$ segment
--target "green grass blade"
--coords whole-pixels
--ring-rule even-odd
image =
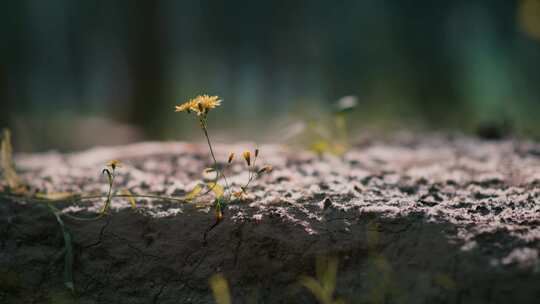
[[[315,297],[320,304],[330,304],[331,302],[331,298],[326,294],[324,289],[318,281],[311,277],[305,276],[301,276],[299,280],[299,283],[310,291]]]
[[[63,234],[64,242],[64,283],[67,288],[73,293],[75,292],[75,287],[73,279],[73,254],[72,239],[71,235],[69,231],[65,225],[58,212],[53,209],[52,206],[48,205],[50,210],[55,216],[57,221],[61,228]]]

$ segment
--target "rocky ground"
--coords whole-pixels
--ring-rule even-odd
[[[316,303],[314,296],[298,282],[302,275],[314,276],[317,257],[332,257],[338,261],[336,297],[348,303],[535,303],[540,297],[540,145],[526,141],[482,141],[470,138],[437,136],[414,137],[408,136],[382,140],[366,140],[352,148],[342,157],[322,156],[277,145],[261,145],[257,165],[271,164],[273,171],[250,184],[249,193],[245,199],[232,201],[226,208],[224,221],[208,234],[208,241],[203,243],[203,233],[214,221],[212,192],[190,202],[183,202],[137,198],[137,208],[133,210],[126,198],[114,198],[110,215],[95,221],[77,221],[63,217],[73,238],[75,297],[65,290],[64,283],[63,237],[56,220],[44,203],[2,195],[0,206],[0,303],[210,303],[214,300],[207,281],[213,275],[221,272],[230,285],[233,303]],[[202,171],[212,164],[204,144],[172,143],[141,143],[118,147],[98,148],[71,154],[52,153],[17,155],[16,163],[23,179],[41,192],[105,193],[107,181],[100,173],[108,159],[118,159],[124,162],[115,181],[116,190],[128,189],[133,193],[182,197],[200,181]],[[248,143],[216,145],[216,155],[231,184],[236,188],[247,180],[246,164],[239,158],[227,168],[227,156],[254,147]],[[103,200],[54,203],[65,213],[88,218],[100,210]]]

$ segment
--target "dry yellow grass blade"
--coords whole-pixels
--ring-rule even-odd
[[[327,294],[324,289],[318,281],[311,277],[305,276],[301,276],[300,279],[300,284],[309,290],[315,297],[319,303],[324,304],[331,304],[331,297],[327,295]]]
[[[216,303],[221,304],[231,304],[231,298],[228,284],[225,278],[220,274],[216,274],[211,277],[209,281]]]
[[[10,188],[15,192],[24,188],[24,187],[20,178],[15,171],[12,156],[11,134],[8,129],[4,129],[3,132],[2,141],[0,149],[0,166],[2,170],[4,178]]]
[[[322,258],[324,257],[318,257],[316,261],[316,279],[311,277],[305,276],[300,277],[299,283],[310,291],[317,299],[320,304],[334,304],[343,303],[342,299],[333,299],[333,295],[335,291],[337,279],[338,260],[334,257]]]
[[[201,193],[202,189],[201,185],[197,184],[190,192],[186,194],[185,199],[187,201],[191,201]]]
[[[213,191],[215,195],[218,199],[222,197],[224,193],[224,188],[220,185],[214,182],[210,182],[212,183],[208,183],[208,187]]]
[[[76,195],[75,194],[68,192],[51,192],[47,193],[38,193],[37,192],[36,197],[43,199],[46,199],[54,201],[66,200],[74,197]]]
[[[132,209],[136,209],[136,202],[133,195],[128,189],[124,189],[122,192],[122,194],[126,195],[130,204],[132,208]]]

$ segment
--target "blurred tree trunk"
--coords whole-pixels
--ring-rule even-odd
[[[26,8],[24,3],[16,1],[2,4],[3,9],[0,13],[0,34],[2,46],[0,49],[0,128],[8,127],[13,129],[14,116],[18,109],[23,109],[28,106],[28,101],[25,84],[26,74],[31,72],[26,60],[25,59],[26,52],[22,51],[27,45],[29,38],[24,30],[25,23],[21,21],[26,17]]]
[[[8,95],[7,74],[7,70],[0,62],[0,98],[1,102],[0,119],[0,129],[8,126],[9,120],[8,122],[9,117],[8,116],[12,109],[11,101]]]
[[[159,1],[135,1],[133,5],[134,17],[131,21],[132,29],[128,52],[129,56],[130,73],[133,80],[133,101],[130,114],[130,121],[135,124],[142,126],[146,136],[155,138],[160,135],[163,124],[159,123],[160,119],[160,105],[163,99],[162,88],[162,74],[161,45],[160,14]]]

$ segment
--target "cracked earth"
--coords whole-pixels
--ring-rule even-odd
[[[137,209],[133,210],[126,199],[114,198],[111,215],[96,221],[84,222],[64,219],[73,236],[75,259],[74,263],[75,297],[67,293],[63,285],[63,237],[55,219],[44,205],[24,199],[0,198],[0,303],[210,303],[214,300],[207,279],[219,272],[229,281],[234,303],[315,303],[315,298],[297,282],[301,275],[315,276],[315,259],[320,256],[334,256],[339,262],[336,296],[351,303],[532,303],[540,298],[540,144],[526,141],[484,141],[462,137],[428,136],[397,136],[386,140],[366,140],[352,148],[342,157],[322,156],[277,145],[261,145],[258,165],[271,164],[275,170],[252,183],[246,200],[230,202],[225,211],[225,220],[208,234],[208,243],[203,243],[202,234],[213,222],[211,195],[202,196],[189,203],[137,198]],[[106,147],[68,154],[51,153],[16,155],[16,164],[24,179],[41,192],[105,193],[108,185],[100,173],[108,159],[120,159],[123,163],[115,183],[117,189],[128,189],[133,193],[182,197],[200,181],[202,171],[212,164],[203,144],[147,142],[118,147]],[[92,216],[101,208],[103,201],[57,202],[62,212],[80,216]],[[250,142],[216,146],[217,159],[224,168],[228,154],[254,148]],[[244,163],[237,161],[225,171],[231,184],[237,188],[248,178]]]

